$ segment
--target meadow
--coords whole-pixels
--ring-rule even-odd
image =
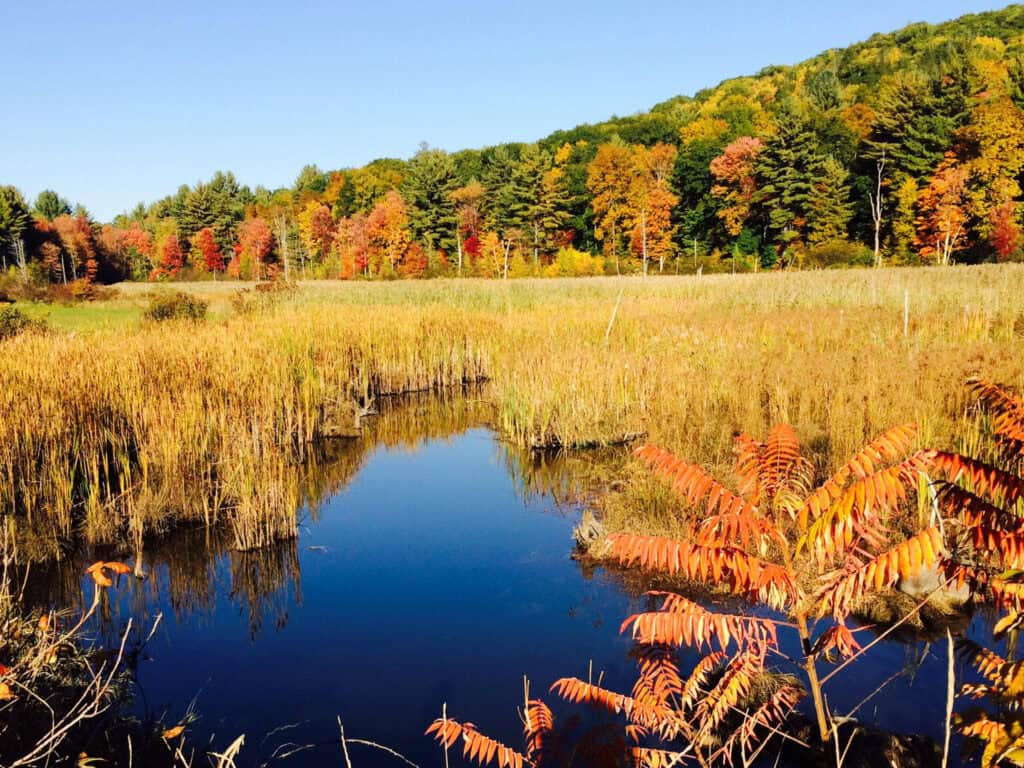
[[[236,546],[245,550],[293,533],[300,498],[295,467],[308,459],[321,437],[359,433],[359,420],[381,396],[441,390],[487,381],[481,393],[500,437],[523,448],[580,450],[641,440],[659,444],[728,478],[735,431],[761,435],[779,421],[793,425],[819,470],[828,470],[871,437],[896,423],[917,422],[922,446],[951,447],[970,400],[962,384],[973,373],[1017,387],[1024,383],[1024,266],[1006,265],[963,268],[808,272],[690,277],[304,284],[266,297],[230,281],[172,285],[123,284],[112,297],[75,306],[27,305],[27,313],[50,322],[50,333],[27,333],[3,342],[0,369],[0,505],[17,519],[22,553],[35,560],[53,557],[79,541],[133,543],[182,521],[231,526]],[[629,483],[636,468],[622,460],[614,478],[595,477],[595,487],[617,490],[618,502],[608,504],[607,525],[658,531],[672,524],[632,495],[648,492]],[[141,316],[152,294],[178,290],[195,293],[210,303],[206,320],[154,323]]]

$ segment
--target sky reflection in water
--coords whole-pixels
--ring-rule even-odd
[[[192,702],[200,718],[190,730],[194,744],[211,737],[219,748],[244,732],[249,765],[269,756],[284,742],[319,745],[285,760],[283,765],[340,765],[336,717],[342,717],[348,736],[387,744],[423,767],[441,764],[439,752],[422,733],[447,701],[449,716],[471,721],[497,739],[518,747],[521,733],[516,707],[522,703],[522,675],[529,675],[536,696],[560,676],[586,677],[590,659],[609,687],[628,692],[633,679],[628,642],[617,634],[621,620],[645,602],[628,594],[616,578],[599,569],[591,579],[569,556],[578,509],[523,490],[520,473],[509,473],[509,454],[486,429],[472,428],[449,438],[368,450],[349,485],[330,496],[303,526],[298,540],[265,552],[208,554],[202,538],[152,557],[156,579],[123,585],[113,596],[111,634],[130,616],[163,614],[163,620],[138,667],[138,713],[177,723]],[[835,709],[850,707],[900,668],[911,670],[872,701],[861,716],[896,730],[940,735],[945,695],[945,645],[886,643],[837,679],[828,696]],[[399,764],[379,753],[353,746],[353,762],[358,768]],[[984,641],[986,631],[978,619],[971,634]]]

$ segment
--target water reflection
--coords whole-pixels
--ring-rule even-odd
[[[420,734],[446,701],[450,715],[478,723],[482,730],[509,744],[521,743],[515,706],[522,701],[521,678],[528,673],[539,696],[559,677],[602,673],[607,687],[628,692],[636,675],[629,642],[616,633],[623,617],[646,606],[645,590],[668,586],[636,573],[570,561],[571,534],[581,495],[593,482],[613,476],[622,453],[557,455],[518,452],[484,429],[490,408],[471,396],[446,400],[433,397],[377,404],[379,413],[356,438],[326,442],[298,472],[304,512],[299,538],[252,552],[234,551],[230,531],[195,527],[143,543],[144,579],[125,578],[105,596],[96,634],[112,642],[132,618],[140,642],[159,614],[164,618],[136,667],[136,715],[177,723],[193,705],[200,718],[189,730],[195,744],[211,738],[218,746],[244,732],[257,752],[247,763],[268,757],[284,741],[315,746],[290,758],[286,765],[318,765],[338,760],[335,717],[342,716],[348,735],[390,745],[423,766],[440,764],[434,746]],[[916,642],[886,643],[830,692],[830,703],[843,712],[895,673],[905,671],[862,716],[899,731],[941,735],[945,685],[944,648]],[[80,608],[92,598],[92,587],[81,579],[82,567],[91,560],[133,557],[131,550],[94,550],[68,562],[36,569],[30,581],[36,602]],[[621,734],[585,718],[578,708],[555,708],[566,732],[590,745],[593,766]],[[354,762],[359,767],[393,764],[370,752]],[[982,641],[988,628],[975,622],[969,632]]]
[[[142,622],[153,621],[153,606],[170,607],[178,620],[201,619],[215,607],[215,595],[224,590],[234,605],[246,614],[252,636],[268,622],[280,630],[287,624],[289,604],[302,605],[298,540],[283,540],[260,550],[238,551],[227,527],[180,527],[168,535],[146,537],[141,549],[103,545],[84,549],[60,561],[32,564],[26,597],[30,604],[83,609],[91,599],[91,583],[81,576],[85,566],[93,561],[119,559],[141,562],[145,577],[129,585],[129,614]],[[300,530],[317,526],[326,503],[342,494],[369,458],[383,448],[413,455],[427,443],[449,444],[470,430],[483,428],[489,421],[491,406],[471,392],[464,396],[425,395],[383,399],[376,404],[376,416],[364,419],[362,431],[357,436],[324,441],[315,447],[306,463],[295,468],[301,495]],[[599,466],[605,457],[595,453],[585,457],[523,451],[496,439],[489,448],[508,472],[517,495],[524,504],[540,498],[552,501],[550,511],[564,515],[571,512],[587,482],[585,472]],[[107,617],[115,626],[117,605]],[[324,551],[312,544],[310,552]]]

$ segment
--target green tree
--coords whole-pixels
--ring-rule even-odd
[[[808,98],[818,109],[825,111],[837,108],[840,104],[840,84],[835,72],[831,69],[820,69],[807,76],[805,85]]]
[[[759,154],[755,172],[758,188],[754,198],[755,204],[763,210],[768,229],[780,245],[805,236],[815,195],[815,185],[820,178],[825,161],[818,151],[815,136],[795,114],[788,114],[779,121],[778,132],[766,143],[763,151]]]
[[[893,175],[909,175],[919,182],[929,177],[950,147],[954,132],[963,122],[966,110],[966,100],[958,83],[932,80],[919,71],[910,70],[898,73],[882,87],[876,106],[876,117],[867,141],[867,157],[872,160],[880,158],[884,152]]]
[[[519,162],[518,154],[511,145],[501,145],[484,152],[484,165],[481,180],[487,192],[485,199],[484,217],[488,227],[499,233],[512,228],[520,227],[522,223],[518,203],[519,191],[516,187],[515,176]]]
[[[293,185],[293,189],[297,197],[307,193],[312,193],[318,195],[323,194],[327,189],[329,182],[329,176],[318,168],[314,163],[303,167]]]
[[[556,166],[552,155],[535,144],[528,144],[522,148],[519,161],[513,168],[511,183],[512,195],[512,218],[514,225],[522,229],[526,234],[532,250],[534,269],[538,267],[540,254],[548,255],[556,250],[556,236],[570,216],[562,207],[565,194],[562,168]]]
[[[208,227],[213,230],[218,246],[223,250],[229,249],[234,242],[234,231],[237,224],[242,219],[243,207],[236,198],[240,195],[240,189],[231,174],[218,174],[208,183],[201,183],[187,192],[180,206],[180,212],[176,217],[182,242],[187,243],[201,230]]]
[[[52,222],[58,216],[71,213],[72,209],[69,202],[65,199],[59,196],[55,191],[47,189],[40,192],[36,199],[34,206],[34,212],[40,217]]]
[[[402,197],[409,207],[408,213],[410,226],[414,236],[429,248],[441,248],[450,254],[456,251],[457,221],[455,206],[451,195],[459,186],[454,162],[449,154],[443,150],[431,148],[424,144],[408,164],[405,178],[402,185]]]
[[[813,185],[810,201],[808,228],[808,243],[814,245],[846,238],[852,213],[852,204],[849,199],[848,171],[833,157],[828,157],[822,163],[820,176]]]
[[[0,186],[0,264],[5,272],[8,264],[8,253],[16,251],[19,247],[24,248],[23,239],[32,222],[29,210],[20,192],[14,186]]]

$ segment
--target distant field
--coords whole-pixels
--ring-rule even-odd
[[[127,529],[157,527],[166,516],[257,521],[238,536],[260,540],[292,525],[286,467],[307,456],[309,442],[376,394],[445,388],[485,376],[493,426],[504,438],[521,446],[574,448],[604,445],[640,435],[721,472],[729,471],[734,430],[760,434],[779,421],[791,422],[819,465],[826,469],[890,425],[912,421],[920,424],[923,445],[950,446],[968,401],[962,382],[976,372],[1015,387],[1024,384],[1024,265],[781,273],[730,276],[489,281],[312,282],[239,314],[230,297],[249,285],[236,283],[122,284],[113,298],[69,307],[28,305],[31,314],[47,317],[57,333],[8,340],[0,362],[0,473],[14,480],[0,486],[0,505],[31,505],[52,521],[58,539],[79,530],[99,540]],[[177,290],[198,294],[210,302],[210,316],[202,323],[145,323],[140,317],[151,293]]]

